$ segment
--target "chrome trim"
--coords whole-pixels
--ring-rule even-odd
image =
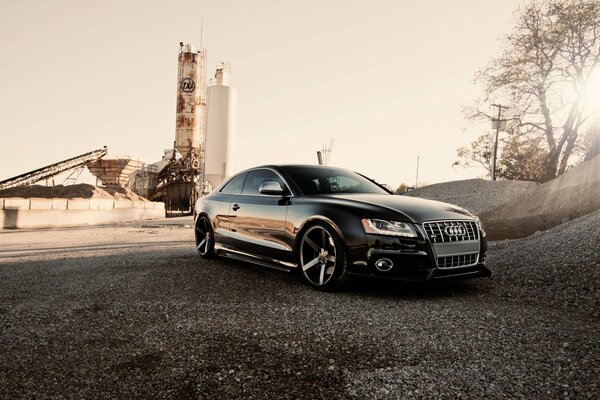
[[[454,219],[449,220],[438,220],[426,221],[419,225],[431,246],[436,267],[443,270],[466,268],[474,266],[478,264],[481,250],[481,233],[475,220],[471,219],[464,219],[460,220]],[[458,252],[439,255],[438,253],[445,245],[455,245],[458,247],[469,244],[473,245],[477,242],[477,251],[473,248]],[[446,228],[452,226],[461,226],[465,228],[466,234],[453,240],[454,235],[444,235]],[[453,265],[455,262],[455,257],[459,265]],[[450,267],[446,265],[450,259]],[[468,262],[468,264],[461,264]],[[474,263],[473,256],[475,257]]]
[[[376,269],[382,272],[386,272],[390,271],[393,267],[394,266],[393,261],[387,258],[380,258],[379,260],[375,261],[375,265]],[[379,264],[383,262],[383,265]]]
[[[436,257],[463,255],[468,254],[475,254],[479,253],[480,249],[480,242],[475,240],[471,240],[469,241],[459,241],[440,243],[434,243],[433,245],[436,251]]]
[[[474,266],[479,263],[479,253],[466,253],[466,254],[436,257],[436,262],[437,268],[443,270],[447,270],[465,268]],[[460,257],[464,257],[464,262],[467,261],[466,257],[470,257],[475,255],[475,262],[468,264],[460,264]],[[454,257],[458,257],[458,263],[461,265],[449,266],[445,266],[447,259],[450,259],[450,263],[453,264]],[[440,259],[444,259],[444,266],[440,266]],[[471,261],[471,258],[468,259]]]
[[[244,196],[251,197],[249,196],[257,197],[261,197],[276,198],[276,195],[257,194],[241,193],[237,193],[239,194],[235,194],[235,196]],[[281,195],[282,198],[291,198],[295,196],[287,195]],[[235,199],[239,198],[237,197],[231,202],[235,203]]]
[[[467,230],[464,226],[460,225],[446,225],[444,229],[444,233],[448,236],[453,237],[451,236],[463,237],[467,234]]]
[[[365,261],[355,261],[354,260],[353,265],[360,266],[366,266],[369,264]]]
[[[259,187],[259,193],[274,196],[278,195],[282,195],[285,191],[281,186],[279,182],[275,181],[268,181],[264,183]]]
[[[419,250],[416,251],[412,250],[407,250],[397,249],[391,250],[383,249],[369,248],[366,255],[370,258],[377,256],[391,255],[389,256],[398,255],[424,256],[427,256],[427,252]]]
[[[480,231],[475,220],[471,219],[461,220],[451,219],[453,220],[442,220],[426,221],[422,223],[422,225],[431,243],[454,242],[459,242],[465,240],[480,240],[481,238]],[[464,229],[465,233],[460,236],[448,233],[448,229],[453,227],[460,230]]]

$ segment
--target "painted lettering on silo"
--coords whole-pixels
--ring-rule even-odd
[[[206,110],[206,93],[205,74],[206,52],[203,50],[198,51],[194,49],[192,45],[188,44],[181,47],[178,62],[178,74],[175,147],[183,157],[188,155],[191,149],[195,149],[199,153],[203,144],[204,136],[204,122]]]

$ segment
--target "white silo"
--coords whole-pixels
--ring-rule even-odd
[[[229,63],[218,63],[214,81],[208,88],[208,105],[205,150],[205,162],[204,177],[214,189],[234,173],[233,139],[236,131],[236,118],[237,90],[230,86],[229,77],[231,68]]]

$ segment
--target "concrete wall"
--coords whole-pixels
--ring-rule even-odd
[[[74,199],[17,198],[0,198],[0,228],[28,228],[74,226],[103,224],[137,220],[165,218],[164,202],[145,202],[122,199],[104,199],[100,198],[84,199],[80,198]]]

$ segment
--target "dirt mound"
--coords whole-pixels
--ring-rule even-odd
[[[408,196],[419,197],[441,201],[460,206],[476,214],[480,214],[484,211],[491,209],[520,195],[538,187],[540,184],[534,182],[520,181],[491,181],[480,179],[472,179],[468,180],[463,180],[447,182],[426,186],[404,194]]]
[[[102,188],[87,184],[77,184],[65,186],[61,185],[51,186],[34,185],[5,189],[0,191],[0,198],[8,198],[12,197],[27,198],[104,198],[126,199],[138,201],[149,201],[128,189],[117,187],[114,188],[110,187]]]
[[[495,240],[525,237],[537,231],[545,230],[600,209],[600,155],[572,169],[562,176],[546,183],[493,209],[481,213],[480,217],[488,233],[488,239]]]
[[[129,189],[124,188],[120,187],[105,187],[100,189],[108,193],[112,197],[116,199],[127,199],[137,201],[149,201],[149,200],[137,194]]]

